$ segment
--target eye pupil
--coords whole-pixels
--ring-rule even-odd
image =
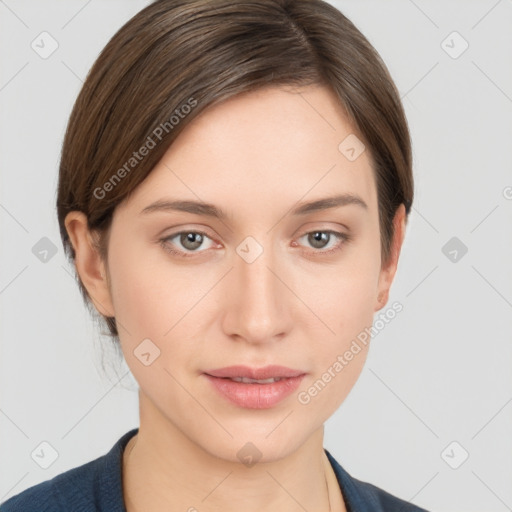
[[[182,243],[184,247],[191,250],[196,249],[201,246],[203,239],[202,241],[203,236],[199,233],[189,232],[190,233],[186,233],[182,234],[180,238],[181,238],[180,242]],[[189,241],[192,245],[190,246],[188,245]]]
[[[325,232],[314,232],[310,234],[310,240],[312,244],[315,248],[322,248],[329,240],[329,234]]]

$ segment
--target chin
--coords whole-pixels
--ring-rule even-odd
[[[282,418],[286,417],[288,413],[280,414],[278,422],[274,420],[270,423],[266,421],[261,423],[259,428],[255,428],[254,420],[251,420],[252,426],[242,425],[237,428],[225,425],[227,429],[233,437],[221,432],[214,437],[210,436],[200,440],[198,444],[207,452],[213,456],[231,463],[241,463],[250,468],[256,463],[274,462],[283,459],[295,452],[307,439],[314,431],[308,432],[302,430],[298,432],[293,430],[294,424],[290,423],[289,429],[283,428],[287,420],[281,424]]]

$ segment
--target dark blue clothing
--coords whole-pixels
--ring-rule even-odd
[[[139,431],[137,427],[122,436],[108,453],[85,464],[64,472],[51,479],[33,486],[10,498],[0,505],[0,512],[126,512],[122,491],[122,457],[124,448],[130,439]],[[350,476],[337,462],[327,450],[324,450],[335,472],[348,512],[428,512],[423,509],[402,500],[369,483],[358,480]]]

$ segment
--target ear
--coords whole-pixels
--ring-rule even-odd
[[[396,272],[399,257],[405,235],[406,217],[404,204],[401,204],[395,214],[393,221],[394,234],[390,248],[390,254],[387,262],[384,262],[381,269],[378,282],[377,299],[374,311],[378,311],[384,307],[388,301],[389,297],[389,291]]]
[[[95,239],[88,228],[87,218],[83,212],[75,211],[68,213],[65,219],[65,226],[75,252],[75,265],[80,278],[90,297],[97,311],[104,316],[111,317],[115,317],[111,294],[108,281],[108,269],[105,261],[104,263],[94,243]]]

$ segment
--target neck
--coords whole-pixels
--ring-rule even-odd
[[[160,412],[140,393],[141,412],[139,432],[128,442],[123,455],[123,491],[127,512],[152,512],[195,511],[208,512],[241,509],[248,512],[279,510],[283,512],[305,510],[313,512],[346,511],[335,474],[323,449],[323,427],[314,432],[298,449],[282,458],[257,463],[250,467],[241,463],[214,456],[195,443],[160,414]]]

